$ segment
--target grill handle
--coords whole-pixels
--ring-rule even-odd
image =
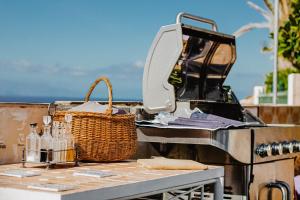
[[[212,30],[216,32],[218,31],[217,25],[216,22],[210,19],[205,18],[193,15],[188,13],[182,12],[181,12],[177,15],[176,19],[176,23],[179,24],[183,23],[182,22],[182,18],[186,18],[200,22],[210,24],[212,26]]]
[[[283,181],[275,181],[280,184],[286,189],[287,195],[287,199],[290,200],[291,200],[291,190],[289,184]]]
[[[273,188],[277,188],[281,191],[282,195],[282,199],[285,200],[291,200],[290,194],[290,190],[289,186],[285,183],[281,181],[275,181],[277,182],[273,182],[266,185],[266,187],[270,189]],[[267,199],[270,199],[270,195],[269,198]]]

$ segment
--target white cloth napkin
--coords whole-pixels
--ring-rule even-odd
[[[89,101],[87,102],[86,102],[78,106],[72,108],[68,111],[73,111],[88,112],[105,113],[106,109],[107,111],[108,105],[102,105],[97,102],[93,101]],[[114,108],[113,109],[112,115],[113,114],[114,114],[118,112],[118,109]]]

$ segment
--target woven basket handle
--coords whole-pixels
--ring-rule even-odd
[[[91,86],[89,89],[88,93],[87,93],[85,98],[85,102],[89,101],[91,93],[92,93],[94,89],[97,85],[99,83],[102,81],[104,81],[108,89],[108,95],[109,93],[108,102],[108,109],[106,110],[106,114],[112,114],[112,86],[108,78],[106,77],[99,77]]]

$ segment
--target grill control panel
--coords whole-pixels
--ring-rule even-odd
[[[263,158],[264,157],[280,155],[294,153],[300,152],[300,141],[285,141],[283,142],[276,142],[269,144],[261,144],[256,148],[255,153],[259,156]]]

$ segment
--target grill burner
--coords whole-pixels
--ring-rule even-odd
[[[216,23],[212,20],[199,17],[185,13],[179,13],[175,24],[161,27],[155,38],[149,51],[144,70],[143,85],[143,100],[145,112],[138,117],[146,119],[153,114],[161,112],[175,112],[187,105],[189,109],[198,108],[208,114],[213,114],[230,119],[246,122],[252,125],[241,128],[230,128],[212,131],[205,130],[141,127],[137,128],[139,141],[151,143],[158,150],[165,149],[169,151],[161,151],[165,156],[178,157],[171,152],[175,149],[182,149],[181,153],[187,149],[193,153],[186,153],[184,157],[192,156],[195,160],[209,164],[223,165],[225,169],[224,187],[227,192],[226,199],[266,199],[270,197],[281,199],[280,191],[287,200],[293,196],[294,159],[300,150],[300,126],[283,126],[267,125],[242,107],[231,88],[223,85],[236,58],[235,37],[218,32]],[[212,30],[205,29],[182,23],[183,17],[198,22],[206,23],[212,26]]]

